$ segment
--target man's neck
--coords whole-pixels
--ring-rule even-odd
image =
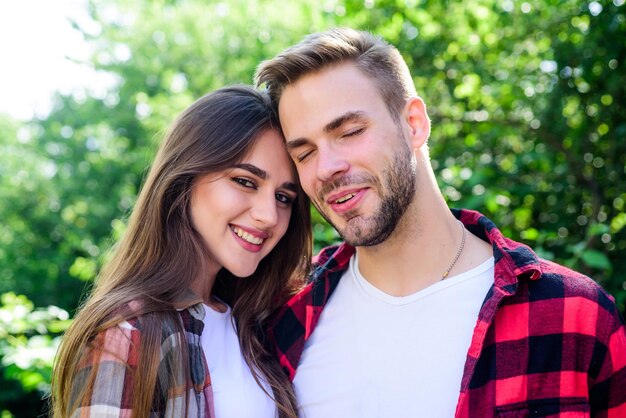
[[[462,226],[451,213],[442,198],[435,199],[431,207],[412,208],[407,212],[390,237],[381,244],[371,247],[358,247],[359,270],[365,279],[382,291],[393,296],[406,296],[421,290],[441,280],[458,253],[462,243],[463,231]],[[466,231],[466,238],[462,250],[448,276],[449,277],[468,270],[482,263],[492,255],[491,246]]]

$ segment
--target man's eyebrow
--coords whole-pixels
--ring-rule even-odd
[[[365,113],[361,111],[350,111],[336,118],[327,124],[324,128],[324,132],[328,133],[338,128],[345,123],[350,122],[357,121],[361,121],[365,119]]]
[[[350,111],[336,118],[324,126],[324,132],[328,133],[338,128],[345,123],[355,121],[360,121],[365,120],[365,112],[359,111]],[[305,145],[309,142],[307,138],[302,137],[292,140],[288,140],[286,143],[287,150],[290,151],[303,145]]]
[[[303,145],[307,144],[309,141],[305,138],[299,138],[292,140],[288,140],[286,143],[287,150],[290,151]]]
[[[248,171],[254,175],[265,181],[268,177],[268,173],[264,170],[254,165],[246,163],[239,163],[232,166],[235,168],[239,168]],[[298,186],[293,182],[283,182],[280,187],[297,193],[298,191]]]

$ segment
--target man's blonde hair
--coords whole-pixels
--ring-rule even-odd
[[[344,28],[336,28],[326,31],[308,35],[299,43],[287,49],[272,59],[262,62],[257,69],[255,80],[258,87],[264,83],[273,102],[278,105],[284,88],[295,82],[301,77],[341,63],[352,62],[367,76],[374,81],[392,117],[397,120],[408,99],[416,95],[414,84],[405,61],[397,49],[381,38],[368,32]]]

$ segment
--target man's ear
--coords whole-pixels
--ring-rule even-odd
[[[423,146],[426,142],[430,134],[430,120],[427,114],[425,105],[422,99],[418,97],[412,97],[406,103],[404,111],[405,116],[409,129],[409,133],[413,148],[417,149]]]

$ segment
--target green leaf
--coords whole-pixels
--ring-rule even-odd
[[[605,233],[609,232],[609,226],[605,224],[597,223],[591,224],[588,230],[588,235],[591,236],[601,235]]]
[[[621,212],[612,219],[610,225],[611,233],[615,234],[616,233],[620,231],[626,226],[626,213],[622,212]]]
[[[611,269],[611,263],[607,256],[599,251],[595,250],[588,249],[583,252],[581,256],[582,259],[585,264],[590,267],[600,269]]]

